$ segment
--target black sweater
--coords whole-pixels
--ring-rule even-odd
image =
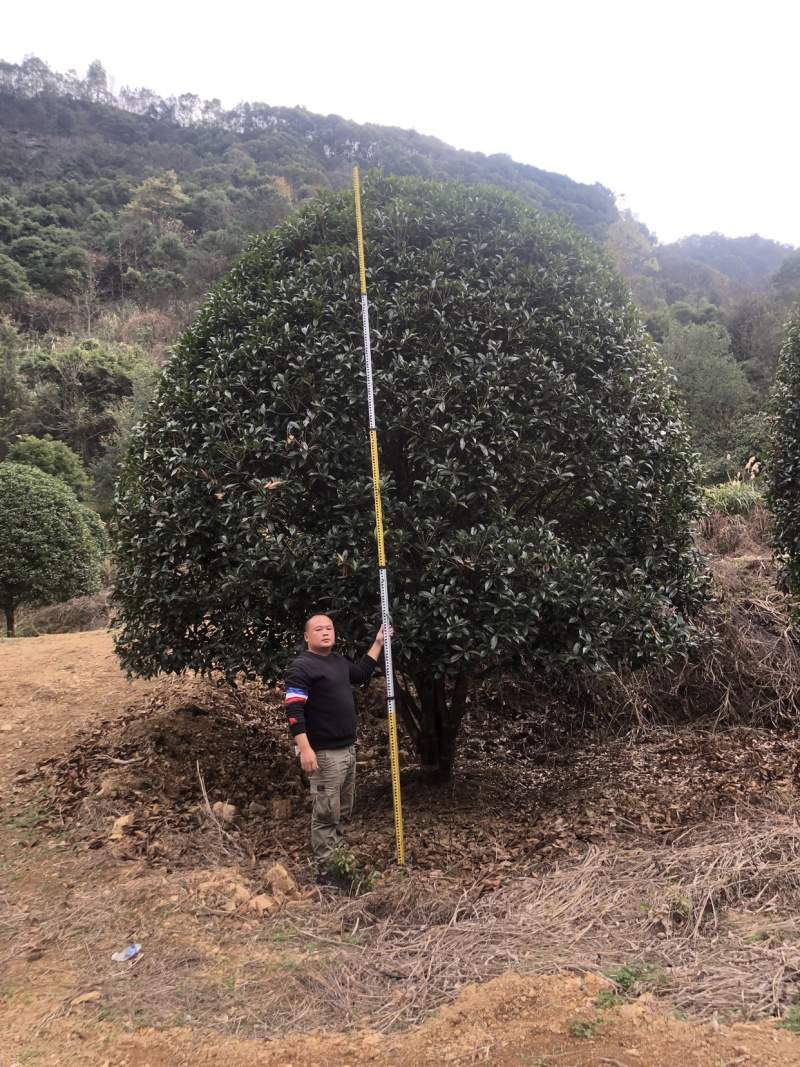
[[[354,743],[356,736],[356,719],[352,685],[368,682],[377,662],[365,654],[357,663],[352,663],[336,652],[320,655],[306,650],[297,657],[288,668],[285,676],[286,694],[286,714],[292,735],[306,734],[313,750],[342,748]]]

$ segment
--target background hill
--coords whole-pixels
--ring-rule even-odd
[[[693,235],[671,244],[660,244],[641,221],[617,208],[612,192],[497,155],[461,151],[416,132],[313,114],[304,109],[243,102],[231,110],[188,93],[164,100],[145,88],[110,91],[102,64],[94,61],[84,77],[55,72],[34,56],[18,64],[0,62],[0,457],[21,434],[50,435],[67,443],[93,472],[93,502],[104,512],[109,506],[114,472],[128,429],[147,400],[164,351],[192,318],[200,299],[238,256],[251,233],[269,229],[322,189],[350,184],[353,163],[395,174],[495,185],[517,193],[546,213],[566,212],[586,234],[607,244],[667,361],[674,367],[710,478],[720,477],[763,449],[763,403],[774,376],[785,318],[800,295],[800,252],[762,237],[729,238],[719,234]]]
[[[0,63],[0,128],[4,140],[0,169],[2,238],[5,254],[25,272],[20,284],[64,298],[74,295],[75,281],[65,272],[72,268],[85,277],[92,260],[101,297],[120,300],[135,291],[148,302],[162,305],[177,294],[198,296],[226,270],[250,233],[268,228],[322,188],[350,184],[353,165],[434,179],[493,184],[518,193],[547,213],[566,211],[580,229],[601,240],[618,214],[611,191],[599,185],[589,186],[512,160],[509,156],[463,152],[416,132],[348,122],[335,115],[319,116],[302,109],[245,103],[225,112],[217,101],[202,101],[190,94],[164,101],[147,90],[122,90],[118,98],[109,93],[101,65],[94,65],[83,80],[56,74],[33,57],[20,65]],[[144,277],[125,277],[134,270]]]

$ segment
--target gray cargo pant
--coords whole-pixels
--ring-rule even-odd
[[[310,775],[310,786],[313,803],[311,822],[311,840],[313,855],[318,865],[324,865],[333,851],[342,841],[341,823],[350,819],[354,803],[356,763],[355,745],[342,748],[316,750],[318,769]]]

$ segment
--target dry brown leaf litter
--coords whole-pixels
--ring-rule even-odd
[[[797,731],[738,728],[733,730],[640,728],[634,741],[584,733],[545,750],[520,738],[533,728],[520,712],[494,721],[493,732],[474,717],[466,723],[459,775],[449,791],[422,788],[411,769],[403,772],[408,859],[414,867],[482,880],[487,888],[500,886],[507,871],[576,852],[586,843],[603,843],[616,833],[640,830],[666,836],[697,820],[722,813],[744,800],[751,804],[779,789],[793,790],[800,752]],[[37,781],[46,785],[48,807],[57,813],[43,828],[67,830],[79,848],[113,848],[121,859],[145,856],[153,863],[191,867],[203,863],[213,840],[222,853],[255,861],[273,857],[303,866],[307,857],[306,789],[286,736],[277,694],[251,688],[232,695],[207,683],[194,682],[171,686],[119,720],[102,722],[68,751],[17,777],[17,787],[25,792]],[[358,811],[350,835],[353,846],[379,870],[393,866],[392,808],[387,773],[385,724],[366,715],[362,730]]]
[[[161,1023],[183,1016],[216,1030],[276,1035],[291,1027],[333,1029],[365,1023],[381,1033],[419,1022],[470,984],[512,971],[601,970],[640,962],[659,976],[653,991],[698,1015],[737,1013],[744,1018],[778,1014],[797,997],[800,879],[793,795],[799,746],[796,733],[761,730],[639,729],[635,741],[579,735],[548,752],[520,746],[514,735],[526,727],[523,718],[507,720],[488,743],[475,722],[468,729],[459,779],[450,791],[423,790],[408,770],[404,776],[408,877],[397,876],[392,863],[391,800],[380,757],[383,727],[367,715],[361,749],[377,753],[362,765],[359,811],[351,837],[360,855],[385,872],[375,891],[352,900],[320,895],[308,883],[308,814],[275,695],[251,690],[232,695],[194,681],[157,694],[140,709],[100,724],[66,753],[17,778],[18,816],[43,780],[49,800],[36,832],[61,834],[84,855],[163,878],[173,887],[172,913],[192,916],[204,933],[197,951],[177,950],[167,927],[164,959],[144,951],[127,985],[104,964],[87,976],[103,989],[107,1002]],[[255,953],[231,991],[219,991],[208,936]],[[266,943],[272,960],[276,943],[306,953],[277,983],[257,950]],[[268,872],[280,863],[297,890],[275,894]],[[117,912],[137,913],[135,880],[126,906],[117,887],[112,895]],[[117,940],[145,936],[121,926]],[[73,925],[81,907],[75,900],[68,910]],[[78,924],[87,938],[90,926],[85,915]],[[53,924],[41,917],[41,936]]]

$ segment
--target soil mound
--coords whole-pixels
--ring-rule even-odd
[[[542,739],[546,727],[527,709],[506,707],[506,718],[493,715],[490,702],[474,707],[467,721],[457,780],[448,788],[434,789],[421,785],[405,740],[401,752],[408,863],[419,870],[442,871],[493,890],[508,876],[579,855],[587,844],[600,845],[637,831],[667,842],[698,821],[725,815],[738,804],[756,805],[781,790],[792,791],[800,758],[799,732],[740,727],[726,732],[696,725],[681,730],[644,726],[634,735],[605,739],[589,731]],[[117,855],[169,866],[200,867],[236,856],[256,860],[289,860],[301,880],[309,878],[307,787],[285,727],[279,692],[250,684],[233,691],[202,680],[183,680],[162,686],[120,718],[101,721],[67,748],[18,778],[18,787],[38,783],[57,804],[74,843],[85,850],[112,847]],[[359,798],[348,840],[363,860],[380,871],[393,868],[393,815],[388,767],[386,724],[367,710],[361,717],[359,748]],[[123,832],[110,839],[115,824],[124,817]]]

